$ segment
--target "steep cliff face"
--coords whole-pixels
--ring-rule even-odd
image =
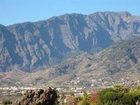
[[[7,28],[1,25],[0,26],[0,71],[5,71],[10,70],[8,69],[12,66],[19,65],[19,67],[22,63],[23,62],[21,57],[16,50],[16,44],[17,46],[16,40],[14,34],[13,34],[7,30]]]
[[[1,37],[0,43],[1,51],[0,55],[1,57],[0,64],[1,62],[0,70],[3,71],[12,69],[17,68],[26,71],[38,70],[40,68],[44,68],[53,65],[53,64],[61,62],[61,59],[72,52],[82,51],[90,53],[96,52],[106,48],[113,43],[116,42],[129,39],[136,36],[140,36],[140,17],[133,16],[126,12],[117,12],[119,13],[111,12],[100,12],[89,15],[75,14],[66,14],[61,16],[49,18],[48,20],[36,22],[33,23],[29,22],[17,24],[5,27],[3,26],[0,27],[0,39]]]

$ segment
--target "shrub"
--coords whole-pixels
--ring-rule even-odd
[[[1,103],[4,105],[11,105],[13,103],[9,100],[5,100]]]
[[[115,86],[114,88],[110,88],[106,89],[103,90],[98,93],[99,94],[97,100],[97,105],[134,105],[137,103],[135,102],[140,102],[140,90],[139,88],[131,89],[130,91],[130,88],[128,88],[121,86]]]

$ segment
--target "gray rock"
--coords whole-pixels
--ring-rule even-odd
[[[64,57],[72,52],[82,51],[92,53],[99,51],[107,47],[116,42],[129,39],[140,35],[140,17],[133,16],[127,12],[99,12],[90,15],[74,14],[67,14],[60,16],[51,18],[47,20],[35,22],[31,23],[32,22],[28,22],[17,24],[12,25],[5,27],[0,25],[0,71],[8,71],[14,69],[18,69],[30,72],[34,70],[38,70],[41,68],[45,68],[55,64],[59,64]]]

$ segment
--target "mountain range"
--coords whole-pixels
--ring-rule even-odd
[[[134,16],[127,12],[98,12],[89,15],[77,14],[67,14],[59,16],[56,16],[46,20],[35,22],[30,22],[20,23],[8,26],[0,25],[0,71],[3,72],[14,70],[20,70],[30,72],[41,70],[46,68],[50,68],[61,64],[70,56],[75,55],[82,52],[86,53],[91,54],[97,53],[103,50],[116,43],[135,38],[140,36],[140,16]],[[137,64],[137,59],[133,61]]]
[[[132,39],[119,42],[114,44],[107,48],[102,50],[102,51],[94,53],[95,54],[90,54],[86,52],[81,52],[74,54],[69,57],[65,59],[60,63],[51,67],[34,72],[30,73],[24,71],[18,70],[14,70],[6,72],[1,72],[0,75],[0,86],[31,86],[31,85],[39,87],[53,86],[57,87],[58,86],[63,86],[61,87],[68,86],[70,87],[75,86],[92,86],[94,83],[94,87],[97,87],[110,86],[117,83],[124,83],[132,86],[135,84],[140,83],[139,78],[140,80],[140,37],[137,37]]]

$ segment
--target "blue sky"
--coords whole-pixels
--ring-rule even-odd
[[[90,14],[95,12],[104,11],[127,11],[135,15],[139,15],[140,17],[140,0],[0,0],[0,24],[7,25],[13,24],[16,23],[28,21],[32,21],[44,20],[49,18],[53,16],[56,16],[61,15],[67,13],[75,13]]]

